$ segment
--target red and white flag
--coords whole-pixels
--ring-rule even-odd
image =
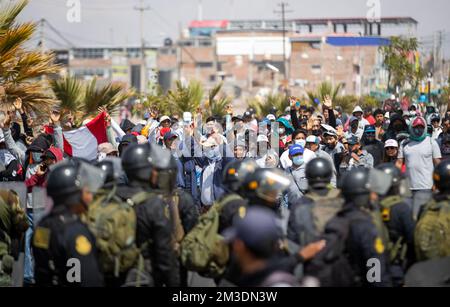
[[[105,113],[103,112],[96,117],[84,126],[78,129],[66,132],[63,133],[64,143],[64,152],[68,155],[74,157],[84,158],[90,161],[97,160],[97,151],[98,145],[103,143],[108,142],[106,130],[105,117]]]

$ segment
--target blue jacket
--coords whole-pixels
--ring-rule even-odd
[[[223,170],[227,164],[235,160],[235,158],[225,157],[215,163],[214,173],[213,178],[213,189],[214,199],[216,200],[225,194],[225,190],[223,184]],[[203,174],[204,170],[209,163],[208,158],[203,157],[201,158],[194,158],[196,164],[202,168],[202,173],[200,179],[200,191],[202,188],[203,178]],[[200,199],[200,194],[199,197]]]

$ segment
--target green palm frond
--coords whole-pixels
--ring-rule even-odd
[[[307,92],[308,97],[312,105],[316,105],[314,101],[315,99],[319,99],[321,103],[322,102],[324,101],[326,96],[330,96],[332,100],[332,101],[336,101],[343,86],[342,84],[339,84],[335,87],[334,88],[330,82],[322,82],[318,87],[316,92]]]
[[[5,31],[9,28],[14,24],[15,20],[20,13],[26,6],[28,4],[28,0],[20,0],[13,4],[9,4],[2,8],[0,12],[0,32]]]
[[[200,107],[203,96],[203,89],[201,83],[196,81],[191,81],[188,86],[183,86],[181,82],[177,80],[176,85],[176,89],[173,91],[169,91],[167,95],[170,104],[170,108],[174,113],[179,114],[186,112],[193,112]]]
[[[283,114],[285,110],[289,105],[289,102],[285,95],[278,93],[268,95],[265,99],[261,101],[255,98],[248,101],[249,108],[253,108],[255,110],[257,117],[261,118],[266,116],[273,111],[271,110],[273,109],[277,110],[275,116],[279,116]]]
[[[126,90],[123,86],[119,84],[109,83],[103,86],[99,87],[97,85],[97,79],[95,78],[86,86],[84,98],[82,104],[82,110],[85,115],[95,115],[97,112],[99,107],[103,107],[107,109],[109,113],[114,113],[121,103],[134,95],[134,91],[130,90]]]
[[[24,108],[28,110],[32,110],[39,114],[46,114],[56,102],[52,93],[43,77],[49,74],[55,73],[59,70],[58,66],[53,64],[54,58],[52,54],[46,54],[34,51],[27,50],[23,45],[33,36],[37,26],[33,23],[17,23],[16,18],[29,2],[26,0],[21,0],[4,5],[0,3],[0,79],[5,90],[6,98],[2,100],[1,108],[9,108],[16,97],[22,98]]]
[[[75,113],[79,111],[82,102],[84,97],[84,84],[73,76],[67,76],[61,79],[57,79],[50,81],[50,85],[52,89],[55,96],[59,102],[59,105],[62,110]]]
[[[223,83],[220,83],[215,86],[209,91],[208,100],[205,104],[206,113],[206,117],[214,116],[221,117],[225,116],[227,113],[227,106],[229,106],[231,102],[232,101],[230,97],[224,97],[216,98],[222,89]]]

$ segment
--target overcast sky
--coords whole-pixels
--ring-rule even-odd
[[[79,46],[114,45],[120,46],[127,45],[140,45],[139,14],[133,7],[140,5],[140,0],[81,0],[81,23],[71,23],[67,21],[67,2],[75,0],[31,0],[29,5],[20,17],[23,20],[39,20],[44,17],[68,40],[75,45]],[[144,6],[148,6],[152,9],[145,12],[145,38],[147,42],[153,45],[162,43],[165,37],[177,38],[180,27],[186,28],[188,22],[197,18],[199,0],[144,0]],[[450,42],[450,0],[381,0],[381,17],[412,17],[419,21],[419,36],[429,36],[439,30],[448,30],[446,37],[446,43]],[[203,0],[203,19],[257,19],[261,18],[274,19],[279,17],[273,11],[277,9],[278,0]],[[368,11],[367,0],[285,0],[293,12],[288,14],[287,18],[356,17],[365,17]],[[47,43],[51,47],[68,45],[47,28],[44,34],[53,41]],[[9,0],[0,0],[5,3]]]

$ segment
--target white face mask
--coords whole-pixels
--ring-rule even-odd
[[[306,142],[307,141],[302,139],[300,140],[295,140],[295,144],[302,146],[304,148],[305,148]]]
[[[279,128],[279,130],[278,130],[280,135],[285,133],[285,128]]]

